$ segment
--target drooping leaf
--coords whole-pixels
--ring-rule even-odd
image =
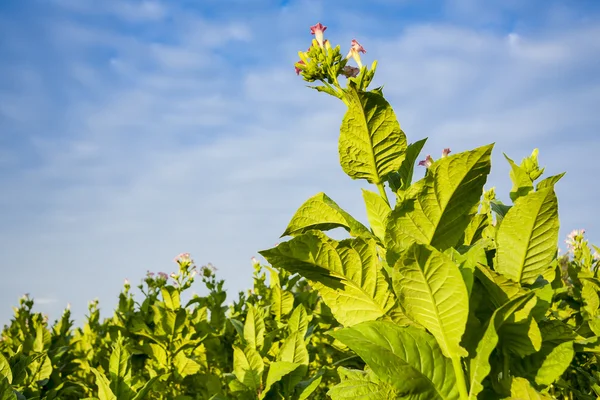
[[[311,231],[280,245],[273,249],[260,252],[273,266],[304,276],[320,294],[326,304],[330,307],[335,318],[342,324],[348,326],[364,321],[377,319],[385,314],[394,304],[395,300],[389,290],[378,256],[376,242],[371,239],[350,239],[339,242],[332,240],[319,231]]]
[[[458,266],[449,257],[430,246],[415,243],[404,253],[394,266],[393,276],[394,288],[403,309],[408,317],[426,328],[437,340],[445,356],[450,358],[467,355],[466,351],[459,345],[465,329],[469,312],[469,298],[466,286]]]
[[[398,398],[397,393],[391,385],[383,382],[371,371],[352,370],[343,367],[339,367],[338,372],[340,376],[341,382],[329,389],[328,394],[332,400],[386,400]]]
[[[502,275],[480,264],[477,264],[475,274],[477,278],[485,288],[488,295],[495,307],[499,307],[515,297],[525,293],[526,291],[519,285],[515,282],[510,280]]]
[[[526,304],[535,295],[532,293],[525,293],[514,298],[495,310],[491,318],[488,322],[483,335],[479,340],[477,345],[475,354],[470,358],[469,363],[470,388],[469,399],[476,399],[479,394],[483,389],[482,381],[489,375],[491,368],[489,358],[498,343],[499,338],[498,333],[504,324],[512,317],[515,312]]]
[[[337,228],[345,228],[352,236],[361,237],[372,237],[371,232],[363,224],[358,221],[336,204],[333,200],[323,193],[320,193],[308,199],[296,212],[281,237],[290,235],[295,236],[311,230],[319,230],[324,231]]]
[[[470,221],[476,213],[482,191],[491,167],[490,158],[493,145],[488,145],[474,150],[442,158],[431,166],[425,178],[415,184],[407,191],[404,200],[390,213],[386,233],[386,245],[389,265],[393,265],[400,252],[414,242],[429,244],[441,250],[457,245]]]
[[[419,400],[454,399],[459,398],[455,375],[451,360],[445,357],[435,339],[424,331],[411,327],[399,327],[393,323],[381,321],[369,321],[349,328],[345,328],[331,332],[331,335],[345,344],[358,354],[374,372],[380,380],[393,387],[398,393],[398,398],[409,395],[411,399]]]
[[[391,212],[391,208],[379,194],[363,189],[363,196],[366,206],[368,220],[371,228],[376,237],[380,239],[383,242],[385,235],[385,230],[387,218]]]
[[[536,192],[532,192],[525,196],[518,199],[515,204],[506,215],[497,233],[497,248],[495,269],[510,279],[521,284],[532,284],[542,274],[547,270],[556,253],[559,232],[558,205],[556,195],[550,187]]]
[[[346,98],[349,104],[340,129],[339,146],[340,163],[344,172],[354,179],[365,179],[370,183],[378,184],[384,182],[388,174],[399,169],[403,159],[406,148],[406,138],[400,127],[392,108],[382,95],[372,92],[359,92],[351,85],[346,91]]]

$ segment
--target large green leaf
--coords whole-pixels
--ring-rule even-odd
[[[406,148],[406,138],[400,127],[392,108],[382,95],[374,92],[359,92],[351,85],[346,92],[346,97],[348,101],[348,110],[345,115],[340,129],[339,146],[340,163],[344,171],[353,179],[365,179],[369,182],[377,184],[384,182],[388,174],[399,169],[403,159]]]
[[[277,321],[280,321],[282,317],[288,314],[293,308],[294,298],[292,293],[282,289],[280,285],[276,285],[271,287],[270,297],[270,301],[271,305],[270,311],[275,317]]]
[[[348,326],[368,320],[374,320],[384,315],[394,304],[395,299],[390,291],[382,269],[382,264],[378,257],[376,242],[371,239],[356,238],[338,242],[317,231],[310,231],[272,249],[260,252],[273,266],[284,269],[292,273],[298,273],[308,279],[313,287],[319,292],[326,304],[330,307],[335,318],[342,324]]]
[[[385,230],[387,218],[391,212],[391,208],[388,204],[379,194],[363,189],[363,197],[366,205],[367,215],[371,229],[377,238],[383,241],[385,236]]]
[[[346,368],[340,367],[338,371],[341,381],[340,383],[330,388],[327,394],[334,400],[388,400],[398,398],[397,393],[392,386],[381,381],[371,370],[367,371],[351,370]]]
[[[505,216],[497,234],[497,248],[495,269],[510,279],[521,284],[532,284],[542,274],[548,270],[556,252],[559,231],[558,208],[557,198],[552,188],[546,188],[519,198]]]
[[[8,379],[4,376],[0,375],[0,400],[18,400],[18,399],[13,390]]]
[[[184,378],[187,376],[196,374],[200,370],[201,366],[195,361],[187,357],[184,352],[180,352],[176,354],[173,360],[173,364],[177,373]]]
[[[264,343],[265,329],[265,325],[263,317],[259,311],[251,304],[249,304],[246,319],[244,326],[244,338],[246,343],[250,346],[258,350],[262,349]]]
[[[398,392],[398,398],[407,398],[417,400],[458,399],[459,395],[454,371],[451,360],[445,357],[435,339],[424,331],[411,327],[399,327],[393,323],[381,321],[369,321],[349,328],[345,328],[329,333],[334,337],[349,347],[361,357],[373,371],[379,379],[391,386]]]
[[[308,199],[296,212],[282,236],[292,235],[293,236],[312,230],[319,230],[324,231],[337,228],[344,228],[353,236],[373,237],[371,233],[366,227],[337,205],[333,200],[323,193],[320,193]]]
[[[473,150],[442,158],[431,166],[426,177],[412,186],[406,193],[404,200],[393,210],[388,219],[386,234],[388,261],[391,266],[399,254],[413,242],[429,244],[441,250],[457,245],[470,221],[477,211],[482,191],[491,167],[490,158],[493,144]]]
[[[544,179],[537,184],[536,189],[538,191],[542,189],[550,187],[554,187],[557,182],[566,174],[564,171],[563,173],[556,175],[551,176]]]
[[[264,363],[260,355],[257,350],[251,347],[247,347],[243,350],[235,345],[233,347],[234,354],[233,363],[233,371],[237,379],[249,388],[256,391],[262,384],[262,376],[264,368]]]
[[[479,340],[474,354],[469,361],[470,390],[469,395],[469,399],[476,399],[478,395],[483,389],[482,381],[489,375],[491,368],[489,360],[492,351],[496,348],[499,339],[498,333],[503,325],[512,317],[515,312],[526,304],[535,295],[532,293],[527,293],[514,298],[506,303],[495,311],[488,322],[483,335]]]
[[[400,257],[394,266],[392,279],[394,284],[394,289],[407,316],[429,330],[437,340],[445,356],[452,358],[467,355],[466,351],[459,345],[465,329],[469,312],[469,298],[466,286],[457,264],[449,257],[430,246],[415,243]]]

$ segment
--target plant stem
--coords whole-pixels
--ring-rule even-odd
[[[456,377],[457,384],[461,400],[469,400],[469,395],[467,389],[464,373],[462,366],[460,357],[454,356],[452,360],[453,367]]]
[[[389,206],[391,206],[390,205],[385,188],[383,183],[377,183],[377,186],[379,190],[379,192],[381,196]]]

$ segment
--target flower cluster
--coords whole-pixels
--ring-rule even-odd
[[[586,230],[583,229],[579,230],[574,230],[568,235],[566,240],[565,241],[567,245],[568,251],[575,252],[580,249],[583,245],[585,231]]]
[[[433,157],[432,159],[431,155],[427,155],[425,159],[420,161],[419,160],[418,166],[423,166],[427,168],[431,167],[431,166],[434,162]],[[451,148],[446,148],[444,149],[443,149],[441,157],[444,158],[448,156],[451,152]]]
[[[324,38],[324,32],[328,28],[319,22],[310,28],[311,35],[314,35],[311,45],[306,52],[301,51],[298,53],[300,60],[294,64],[296,74],[301,75],[306,82],[322,81],[326,86],[315,87],[319,90],[323,91],[340,98],[343,98],[343,90],[338,81],[338,76],[343,76],[349,79],[357,78],[360,82],[362,91],[369,84],[373,77],[376,64],[375,62],[370,71],[363,66],[360,54],[365,54],[366,50],[356,39],[352,39],[349,51],[345,58],[341,53],[339,45],[333,48],[328,40]],[[347,62],[351,59],[356,63],[357,67],[347,65]],[[360,75],[363,70],[364,74]],[[362,75],[363,79],[359,79]]]

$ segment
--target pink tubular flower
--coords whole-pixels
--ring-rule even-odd
[[[325,26],[323,26],[320,22],[315,25],[310,27],[311,34],[314,34],[317,41],[320,47],[323,48],[323,35],[324,31],[328,28]]]
[[[419,161],[418,165],[420,166],[424,166],[427,168],[428,168],[433,164],[433,160],[431,156],[430,155],[426,155],[428,156],[423,160]]]
[[[254,257],[251,257],[252,264],[255,266],[259,265],[260,264],[258,260],[253,256]]]
[[[176,263],[180,263],[187,262],[191,261],[189,253],[180,253],[179,255],[174,258],[174,260]]]
[[[353,58],[357,64],[359,68],[362,68],[362,64],[359,53],[366,53],[366,51],[363,47],[357,40],[353,39],[351,43],[351,47],[346,59]]]
[[[295,66],[295,71],[298,76],[302,70],[302,69],[297,66]],[[304,61],[301,60],[296,63],[296,64],[300,64],[305,65]]]
[[[451,152],[450,148],[445,148],[442,152],[442,157],[447,157]]]

